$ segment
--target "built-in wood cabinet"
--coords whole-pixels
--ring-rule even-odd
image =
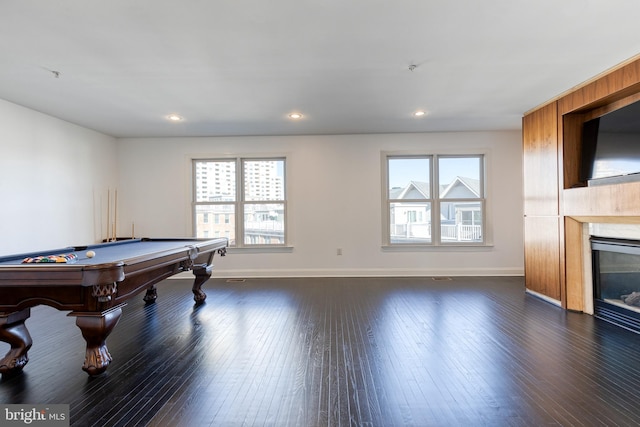
[[[525,282],[527,289],[557,300],[561,300],[560,289],[561,276],[560,253],[560,236],[562,231],[559,213],[558,133],[556,103],[553,102],[523,117],[523,146],[525,155],[523,160],[524,188],[524,206]]]
[[[533,291],[559,301],[561,300],[561,291],[560,236],[561,230],[558,216],[540,216],[532,217],[526,216],[524,220],[525,252],[525,285],[528,290]]]
[[[640,223],[640,183],[610,185],[599,187],[586,187],[586,183],[580,175],[580,146],[582,123],[591,118],[600,116],[606,112],[640,100],[640,57],[637,57],[525,115],[523,119],[523,142],[525,265],[525,281],[527,289],[558,301],[567,309],[582,311],[584,304],[584,253],[583,248],[584,224],[590,222],[613,223]]]
[[[554,102],[527,115],[523,119],[523,146],[525,154],[523,161],[524,187],[524,212],[526,216],[545,215],[559,215],[558,174],[558,161],[557,112],[556,103]]]

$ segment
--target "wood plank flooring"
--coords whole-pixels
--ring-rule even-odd
[[[640,336],[587,315],[565,311],[524,292],[523,277],[454,277],[447,281],[428,278],[373,278],[249,279],[242,283],[211,279],[204,287],[208,297],[205,304],[195,308],[190,291],[191,280],[171,279],[158,285],[158,303],[146,306],[140,296],[130,300],[107,342],[114,360],[105,374],[91,379],[81,370],[85,344],[73,318],[48,307],[35,307],[27,323],[34,341],[29,361],[22,374],[0,380],[0,403],[70,403],[71,426],[431,426],[637,426],[640,422]],[[0,352],[8,351],[6,343],[0,343]]]

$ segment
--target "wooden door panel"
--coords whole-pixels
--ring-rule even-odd
[[[556,300],[561,301],[561,280],[559,222],[559,217],[525,217],[525,282],[526,288]]]
[[[555,102],[524,116],[523,121],[523,153],[524,211],[526,215],[558,215],[559,211],[558,194],[559,190],[558,177],[558,146],[557,123],[557,110]]]

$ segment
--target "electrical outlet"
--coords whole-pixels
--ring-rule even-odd
[[[337,251],[337,255],[342,255],[342,248],[338,248]]]

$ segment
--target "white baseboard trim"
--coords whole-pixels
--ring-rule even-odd
[[[218,270],[214,268],[212,278],[269,278],[290,277],[294,278],[307,277],[409,277],[474,276],[524,276],[524,272],[522,268],[480,268],[430,269],[322,269],[253,270],[249,269],[235,270],[226,270],[222,269]],[[174,278],[186,278],[193,277],[190,272],[184,272],[171,277]]]

